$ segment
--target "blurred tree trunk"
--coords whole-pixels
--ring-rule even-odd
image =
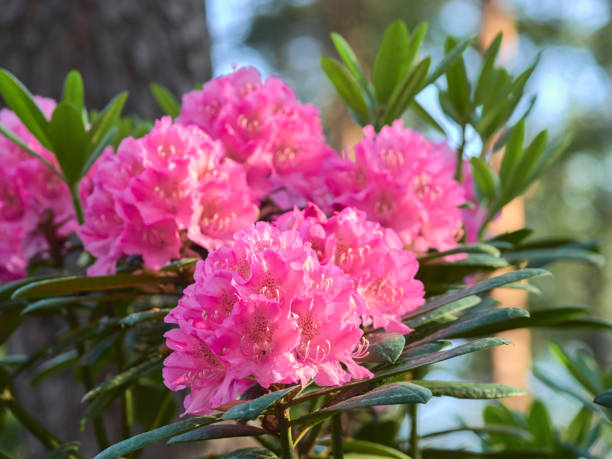
[[[33,93],[57,98],[61,95],[63,80],[68,70],[77,69],[83,74],[86,91],[86,102],[89,108],[101,109],[118,91],[129,90],[126,112],[152,118],[161,114],[149,92],[148,83],[158,80],[179,95],[211,76],[210,39],[206,28],[205,0],[2,0],[0,10],[0,66],[7,68],[25,83]],[[34,389],[29,386],[28,374],[20,377],[17,387],[19,400],[63,441],[79,439],[82,445],[81,452],[88,458],[98,451],[90,426],[82,433],[78,426],[84,406],[79,402],[84,390],[66,371],[50,378]],[[54,319],[27,318],[9,342],[10,353],[31,353],[51,344],[65,324]],[[117,441],[120,428],[118,412],[106,417],[110,441]],[[43,457],[43,449],[36,440],[27,436],[28,457]]]
[[[35,93],[56,98],[60,96],[64,77],[69,70],[78,69],[84,76],[88,107],[100,109],[115,94],[127,88],[130,92],[125,112],[153,116],[160,114],[147,88],[150,82],[157,81],[169,87],[176,93],[183,93],[196,83],[206,81],[211,75],[210,40],[207,30],[204,0],[2,0],[0,10],[0,33],[1,66],[9,69]]]

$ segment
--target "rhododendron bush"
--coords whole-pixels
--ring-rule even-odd
[[[549,274],[542,267],[564,258],[595,260],[594,246],[573,241],[537,241],[526,229],[494,236],[488,229],[507,203],[526,191],[565,149],[564,140],[548,143],[544,131],[528,142],[527,117],[520,102],[533,66],[514,78],[495,63],[501,36],[487,49],[474,79],[468,79],[462,54],[472,42],[448,40],[444,57],[434,65],[417,51],[426,31],[421,25],[411,36],[401,21],[389,26],[375,60],[371,83],[343,37],[332,35],[342,62],[324,56],[321,67],[363,131],[361,140],[336,151],[326,142],[317,107],[300,102],[291,88],[278,77],[263,78],[255,68],[239,67],[182,96],[181,103],[160,85],[152,85],[153,95],[168,114],[131,134],[119,129],[126,93],[118,95],[100,112],[86,110],[80,73],[70,72],[60,102],[33,95],[7,70],[0,71],[0,92],[7,106],[0,111],[0,250],[1,342],[31,316],[55,314],[66,320],[68,331],[59,330],[56,342],[30,356],[0,359],[1,403],[57,457],[80,457],[79,446],[20,407],[13,379],[27,372],[37,382],[70,365],[85,388],[81,426],[92,425],[100,450],[96,458],[135,457],[134,452],[154,442],[182,443],[251,435],[262,445],[222,457],[342,457],[343,450],[369,457],[420,457],[416,404],[425,404],[433,395],[487,400],[525,394],[519,389],[495,383],[426,380],[430,364],[510,343],[492,334],[513,328],[547,326],[611,328],[608,323],[563,307],[536,311],[498,305],[489,292],[502,286],[534,291],[528,280]],[[380,406],[401,405],[394,422],[398,428],[410,412],[411,441],[394,438],[379,443],[359,437],[364,425],[376,432]],[[446,125],[458,129],[462,139],[457,146],[414,96],[435,83]],[[121,438],[110,438],[105,428],[119,415],[110,406],[121,400]],[[481,152],[470,157],[464,152],[468,127],[478,138]],[[421,133],[401,116],[412,110],[431,129]],[[343,423],[342,413],[359,409],[362,416]]]

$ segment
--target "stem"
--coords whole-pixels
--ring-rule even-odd
[[[297,459],[293,445],[292,439],[291,428],[289,424],[289,413],[288,409],[283,408],[278,414],[280,432],[281,452],[281,457],[284,459]]]
[[[123,439],[131,437],[132,433],[133,417],[133,406],[132,393],[130,388],[126,388],[123,392],[122,397],[122,404],[121,408],[122,414],[122,435]],[[122,345],[122,337],[117,342],[115,348],[117,356],[117,365],[120,372],[124,370],[125,366],[125,358]]]
[[[77,219],[78,224],[81,225],[84,223],[84,219],[82,207],[79,194],[79,182],[77,181],[76,183],[70,186],[70,192]]]
[[[463,152],[465,148],[466,140],[466,125],[462,125],[461,132],[461,142],[459,147],[457,151],[457,157],[455,173],[455,180],[461,184],[462,179],[463,157]]]
[[[40,441],[47,450],[52,450],[60,446],[62,442],[50,432],[31,415],[17,402],[9,388],[5,388],[4,390],[0,395],[0,406],[4,406],[9,409],[18,420]]]
[[[341,420],[341,414],[337,414],[332,417],[331,421],[332,433],[332,450],[334,459],[343,459],[343,432]]]
[[[422,459],[421,453],[419,449],[418,440],[418,421],[417,412],[418,408],[417,404],[412,403],[414,404],[410,404],[411,426],[410,442],[411,448],[411,455],[413,459]]]
[[[103,418],[99,415],[93,418],[93,423],[96,440],[101,451],[109,446],[107,434],[105,427]],[[93,378],[90,365],[84,365],[79,368],[86,392],[89,392],[94,387]],[[79,327],[78,319],[74,313],[73,308],[67,307],[67,314],[66,318],[71,329],[74,330]],[[84,348],[82,343],[75,345],[79,359],[84,353]]]

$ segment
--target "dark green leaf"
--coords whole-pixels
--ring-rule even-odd
[[[80,174],[87,159],[87,134],[83,123],[82,114],[75,106],[68,102],[60,102],[56,107],[51,118],[49,125],[49,137],[53,146],[53,150],[63,173],[69,186],[73,185],[81,178]]]
[[[532,182],[539,163],[545,151],[547,140],[547,131],[541,131],[531,142],[525,151],[516,167],[517,173],[514,178],[518,181],[518,184],[514,184],[512,190],[519,190],[517,194],[525,190]]]
[[[255,399],[235,406],[222,415],[223,420],[235,420],[239,419],[252,420],[256,419],[261,413],[278,400],[296,388],[295,386],[266,394]]]
[[[165,113],[173,118],[179,117],[180,112],[180,105],[178,101],[174,95],[165,87],[157,83],[153,83],[150,85],[150,89],[156,101],[160,107]]]
[[[445,56],[440,62],[434,69],[426,80],[423,86],[426,86],[434,82],[443,74],[447,71],[449,67],[455,63],[456,59],[458,59],[472,42],[475,37],[470,37],[461,41],[448,53]]]
[[[593,412],[588,409],[583,407],[577,414],[568,426],[564,433],[565,439],[569,442],[580,446],[586,438],[590,428],[593,416]]]
[[[227,453],[219,457],[219,459],[276,459],[279,457],[272,452],[264,448],[254,447],[246,448]]]
[[[156,369],[161,369],[163,357],[155,355],[146,360],[122,372],[110,379],[103,382],[89,391],[83,396],[82,401],[89,401],[98,396],[102,393],[125,385],[138,378]]]
[[[360,440],[343,440],[343,450],[347,453],[362,453],[364,458],[377,458],[410,459],[410,457],[398,450],[391,447],[382,445],[377,442],[372,442]],[[329,441],[324,441],[323,444],[329,444]],[[350,454],[345,456],[351,457]]]
[[[521,119],[511,131],[504,153],[500,170],[500,179],[503,187],[506,188],[512,187],[512,181],[517,171],[518,164],[522,155],[523,149],[525,125],[525,120]]]
[[[446,72],[447,90],[449,97],[453,104],[456,111],[459,115],[463,124],[467,117],[470,110],[470,96],[471,90],[462,56],[460,54],[448,68]],[[456,40],[448,36],[445,46],[447,55],[456,45]]]
[[[429,324],[433,322],[447,322],[456,320],[458,318],[457,313],[464,310],[473,307],[481,302],[480,296],[472,295],[441,306],[435,309],[407,320],[405,323],[408,327],[415,328],[421,327]]]
[[[426,57],[414,66],[412,70],[407,73],[401,81],[395,88],[390,97],[389,102],[383,113],[381,124],[390,124],[401,116],[414,101],[414,97],[425,85],[422,84],[426,76],[432,58]]]
[[[603,256],[592,251],[579,248],[569,247],[558,247],[556,248],[550,248],[519,250],[505,253],[504,258],[509,262],[515,264],[519,264],[523,262],[529,262],[530,266],[539,267],[558,261],[566,260],[581,261],[592,265],[596,267],[602,267],[605,261]]]
[[[382,104],[386,103],[398,82],[409,67],[411,63],[408,59],[410,50],[409,49],[410,36],[405,23],[401,20],[397,20],[386,28],[381,44],[376,55],[373,73],[373,81],[378,101]]]
[[[65,443],[58,447],[48,452],[44,457],[44,459],[67,459],[75,457],[74,452],[75,454],[78,450],[80,442],[76,441],[72,441],[74,442]]]
[[[506,425],[487,424],[485,427],[464,427],[449,429],[441,431],[433,432],[423,435],[419,438],[426,439],[461,432],[472,432],[478,434],[492,434],[519,437],[530,442],[533,438],[530,432],[524,429]]]
[[[424,107],[415,100],[410,107],[415,114],[433,128],[441,134],[447,138],[447,134],[443,127],[434,119]]]
[[[561,348],[558,344],[551,342],[549,348],[551,352],[561,364],[563,364],[575,379],[588,391],[595,394],[604,390],[603,384],[595,362],[588,363],[585,357],[578,353],[573,358]]]
[[[401,355],[404,348],[405,340],[404,336],[398,333],[375,333],[367,336],[369,344],[367,354],[364,358],[360,359],[362,362],[379,363],[394,363],[399,357]]]
[[[425,387],[430,390],[433,396],[447,396],[465,399],[496,399],[514,396],[518,396],[527,395],[527,392],[521,389],[502,384],[492,383],[464,382],[428,380],[413,380],[412,383]]]
[[[50,140],[49,127],[48,121],[34,100],[32,95],[24,85],[11,73],[4,69],[0,69],[0,93],[4,99],[8,107],[13,111],[26,127],[47,150],[52,150],[52,145]]]
[[[470,244],[464,244],[452,249],[441,252],[434,252],[418,258],[419,263],[421,264],[427,261],[436,259],[450,255],[462,253],[484,253],[496,257],[501,257],[501,251],[492,245],[481,243],[472,243]]]
[[[100,143],[96,146],[87,159],[85,163],[81,172],[81,177],[85,177],[94,164],[102,154],[109,145],[114,137],[118,131],[116,127],[112,127],[107,133]]]
[[[70,350],[55,357],[47,361],[40,365],[30,381],[33,387],[48,377],[65,368],[71,365],[78,360],[78,353],[74,350]]]
[[[116,275],[87,277],[71,276],[41,280],[24,285],[13,292],[12,298],[39,298],[52,297],[89,291],[121,289],[131,287],[140,287],[148,285],[153,285],[164,282],[171,282],[175,278],[167,277],[158,277],[150,275],[115,274]]]
[[[599,394],[595,397],[594,402],[603,406],[610,408],[612,408],[612,389],[609,389]]]
[[[369,116],[366,102],[361,92],[358,84],[352,75],[337,61],[328,57],[324,56],[321,59],[321,67],[333,85],[344,102],[353,112],[357,118],[358,122],[363,125],[369,123]]]
[[[172,310],[168,308],[157,309],[142,311],[130,314],[124,317],[120,320],[120,324],[128,326],[132,326],[143,321],[145,321],[162,317],[168,314]]]
[[[181,434],[218,421],[217,418],[210,416],[198,416],[193,418],[181,421],[139,434],[115,444],[104,450],[94,457],[94,459],[114,459],[140,449],[150,444],[166,440],[179,434]]]
[[[100,113],[93,122],[91,127],[88,132],[89,143],[87,151],[90,153],[94,151],[106,137],[108,133],[117,123],[119,119],[128,94],[127,92],[122,92],[113,98]]]
[[[474,99],[476,106],[483,104],[487,97],[492,86],[492,78],[495,62],[501,46],[502,38],[502,33],[500,32],[495,38],[483,55],[483,60],[481,64],[481,68],[474,92]]]
[[[222,438],[234,437],[253,436],[269,433],[260,428],[254,426],[238,424],[216,424],[207,426],[178,435],[168,440],[167,445],[179,443],[191,442],[208,440]]]
[[[188,269],[195,265],[198,260],[197,258],[187,258],[185,259],[178,260],[167,265],[161,268],[161,271],[180,271],[184,269]]]
[[[81,363],[84,365],[92,365],[107,351],[117,342],[120,336],[120,333],[113,333],[105,337],[87,350],[81,358]]]
[[[508,262],[503,258],[493,256],[486,254],[468,254],[467,256],[460,259],[444,264],[447,266],[473,266],[490,268],[494,269],[506,267],[508,266]],[[440,264],[439,266],[445,266]]]
[[[328,407],[322,409],[321,412],[335,412],[367,407],[398,404],[415,403],[426,403],[431,397],[431,392],[426,388],[407,382],[399,382],[381,386],[364,394],[354,397],[348,399]]]
[[[64,308],[67,304],[77,303],[76,307],[79,307],[78,303],[87,299],[84,297],[55,297],[53,298],[48,298],[36,301],[30,304],[20,312],[24,315],[29,314],[36,312],[46,312]]]

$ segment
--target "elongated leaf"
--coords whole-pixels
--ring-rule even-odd
[[[533,438],[530,432],[524,429],[501,424],[498,425],[494,424],[487,424],[487,426],[481,427],[462,427],[433,432],[423,435],[419,438],[427,439],[459,432],[472,432],[478,434],[489,434],[502,435],[514,437],[519,437],[530,442]]]
[[[533,446],[540,448],[551,448],[554,443],[554,434],[551,422],[545,406],[541,401],[536,400],[531,403],[528,411],[527,418],[529,429],[533,434],[534,441]]]
[[[509,262],[518,264],[527,261],[531,267],[541,267],[557,261],[581,261],[597,267],[602,267],[605,261],[604,257],[597,253],[579,248],[569,247],[559,247],[557,248],[548,248],[525,250],[520,250],[509,252],[504,254],[504,258]]]
[[[366,94],[369,93],[369,83],[361,66],[353,50],[347,41],[339,34],[332,32],[330,35],[336,49],[343,62]]]
[[[369,116],[366,102],[361,92],[358,84],[352,75],[337,61],[325,56],[321,56],[321,67],[333,85],[344,102],[354,113],[361,125],[369,123]]]
[[[133,313],[126,316],[120,320],[120,324],[128,326],[132,326],[138,323],[149,320],[162,317],[168,314],[172,310],[169,308],[163,308],[161,309],[157,308],[155,309]]]
[[[513,183],[511,189],[513,194],[518,195],[528,187],[535,177],[534,175],[540,161],[545,151],[547,140],[547,131],[542,131],[534,138],[525,151],[516,167],[520,178],[515,181],[519,183]]]
[[[462,56],[460,55],[455,60],[453,64],[451,64],[446,72],[447,88],[448,95],[454,106],[456,111],[460,116],[463,125],[470,110],[470,96],[471,90]],[[456,40],[448,36],[445,46],[447,55],[456,45]]]
[[[83,292],[101,290],[110,290],[134,287],[140,287],[160,283],[173,281],[174,279],[170,277],[158,277],[149,275],[115,274],[116,275],[87,277],[71,276],[41,280],[27,284],[13,292],[12,298],[41,298],[52,297]]]
[[[232,437],[253,436],[269,433],[260,428],[254,426],[238,424],[213,424],[182,434],[176,436],[167,441],[167,445],[190,442]]]
[[[451,341],[436,341],[432,342],[426,343],[425,344],[411,348],[403,352],[402,357],[403,360],[406,360],[410,358],[428,355],[431,354],[436,353],[451,345]]]
[[[227,453],[219,457],[219,459],[276,459],[279,457],[272,452],[264,448],[254,447],[246,448]]]
[[[458,266],[471,266],[484,267],[494,269],[506,267],[508,266],[508,262],[503,258],[492,256],[487,254],[477,253],[469,254],[465,257],[448,263],[445,265]],[[442,264],[437,266],[443,266]]]
[[[158,355],[154,355],[143,362],[130,368],[127,370],[100,384],[89,391],[83,396],[82,401],[88,401],[98,396],[102,393],[122,386],[156,369],[161,369],[163,357]]]
[[[297,387],[293,386],[288,388],[266,394],[255,399],[235,406],[222,415],[222,419],[227,420],[235,420],[239,419],[252,420],[256,419],[259,415],[271,405]]]
[[[416,95],[424,86],[422,83],[426,76],[432,58],[426,57],[414,66],[412,70],[406,74],[399,84],[397,84],[391,95],[387,106],[382,116],[381,124],[390,124],[401,116],[413,102]]]
[[[447,71],[449,67],[455,63],[455,62],[463,53],[472,42],[474,39],[474,37],[470,37],[461,41],[448,53],[445,56],[429,75],[425,81],[423,86],[425,87],[434,82],[443,74]]]
[[[173,118],[179,117],[180,112],[180,105],[178,101],[171,91],[165,87],[157,83],[153,83],[150,85],[150,89],[156,101],[160,107],[165,113]]]
[[[415,114],[433,128],[441,134],[446,137],[448,136],[445,130],[433,117],[424,107],[415,100],[410,107]]]
[[[34,100],[33,96],[23,84],[12,74],[4,69],[0,69],[0,93],[4,99],[7,105],[17,116],[42,145],[49,150],[53,150],[49,135],[49,127],[48,122],[44,115]]]
[[[184,269],[188,269],[195,265],[198,260],[197,258],[187,258],[185,259],[178,260],[167,265],[161,268],[161,271],[179,271]]]
[[[508,385],[493,383],[465,382],[429,380],[413,380],[412,383],[425,387],[430,390],[433,396],[448,396],[465,399],[496,399],[514,396],[528,395],[526,391]]]
[[[466,289],[437,297],[429,301],[424,305],[416,309],[414,312],[404,316],[408,318],[430,311],[444,305],[468,296],[482,293],[504,286],[505,284],[512,283],[531,278],[551,275],[548,271],[541,269],[528,268],[503,274],[480,282]]]
[[[34,386],[41,382],[46,378],[71,365],[78,360],[78,353],[74,350],[70,350],[51,359],[42,364],[36,371],[31,380],[31,384]]]
[[[359,453],[364,455],[363,457],[373,458],[378,457],[400,459],[409,459],[411,458],[397,449],[374,442],[359,440],[343,440],[343,450],[347,453]],[[331,441],[322,441],[321,444],[330,445]],[[346,458],[348,455],[344,454]]]
[[[49,137],[53,146],[53,150],[68,184],[70,186],[74,184],[81,178],[80,175],[87,158],[87,153],[86,149],[87,141],[87,136],[83,122],[82,115],[78,108],[68,102],[60,102],[55,109],[51,118],[49,125]]]
[[[209,424],[220,421],[216,418],[211,416],[198,416],[193,418],[181,421],[139,434],[115,444],[104,450],[95,456],[94,459],[114,459],[140,449],[150,444],[166,440],[179,434],[190,431]]]
[[[435,309],[405,321],[405,323],[408,327],[415,328],[421,327],[434,322],[446,322],[455,320],[458,318],[457,313],[464,310],[473,307],[481,302],[480,296],[472,295],[439,307]]]
[[[128,95],[128,92],[122,92],[113,98],[106,106],[93,122],[91,127],[88,132],[88,137],[89,139],[87,152],[92,153],[105,138],[110,130],[112,128],[116,125],[119,119]]]
[[[502,33],[500,32],[493,41],[484,53],[481,68],[474,92],[474,100],[477,106],[482,104],[487,98],[491,84],[492,77],[495,62],[501,46],[502,38]]]
[[[63,101],[68,102],[78,109],[81,114],[84,112],[84,92],[83,81],[80,73],[76,70],[71,70],[65,78],[62,99]],[[87,118],[83,119],[83,124],[87,124]]]
[[[382,386],[375,389],[362,395],[350,398],[334,405],[322,409],[321,412],[333,412],[344,411],[352,409],[377,406],[398,404],[415,403],[425,403],[431,398],[432,394],[430,390],[421,386],[406,382],[399,382]]]
[[[69,304],[76,303],[78,308],[79,306],[78,303],[86,299],[85,298],[79,297],[57,297],[53,298],[47,298],[42,300],[36,301],[30,304],[20,312],[24,315],[29,314],[36,312],[46,312],[55,310],[60,309],[64,307]]]
[[[434,252],[418,258],[420,264],[427,261],[432,260],[450,255],[461,253],[483,253],[488,254],[494,257],[501,257],[501,252],[495,246],[484,243],[473,243],[469,244],[465,244],[455,248],[441,252]]]
[[[369,344],[367,354],[364,358],[359,360],[363,362],[378,363],[394,363],[399,357],[401,355],[404,348],[405,340],[404,336],[398,333],[375,333],[367,336]]]
[[[491,201],[496,197],[498,190],[498,184],[496,178],[483,159],[476,157],[470,158],[473,175],[479,194],[484,198]]]
[[[507,145],[504,153],[500,170],[500,178],[502,186],[505,188],[512,187],[511,182],[516,172],[517,166],[522,154],[524,140],[525,120],[521,119],[514,127],[511,131]]]
[[[597,368],[594,362],[590,365],[586,363],[585,359],[580,359],[580,354],[576,354],[573,358],[561,348],[558,344],[551,342],[549,345],[549,349],[556,358],[572,375],[584,388],[594,394],[596,394],[604,390],[603,384]]]
[[[401,20],[397,20],[390,25],[386,29],[375,59],[373,74],[373,81],[379,103],[383,104],[387,101],[396,85],[411,63],[408,59],[409,57],[409,46],[410,36],[405,23]]]
[[[113,333],[101,340],[89,349],[81,358],[81,363],[84,365],[92,365],[107,351],[117,342],[120,336],[120,333]]]
[[[602,318],[592,317],[581,317],[579,318],[573,318],[566,321],[555,324],[555,328],[562,329],[586,329],[608,331],[612,330],[612,322],[608,320]]]
[[[93,150],[89,155],[83,166],[81,173],[81,177],[85,177],[89,171],[93,166],[100,156],[104,153],[105,149],[109,146],[113,138],[117,134],[118,130],[117,127],[112,127],[106,134],[106,135],[100,142]]]
[[[595,397],[594,402],[600,405],[610,408],[612,408],[612,389],[609,389],[599,394]]]

